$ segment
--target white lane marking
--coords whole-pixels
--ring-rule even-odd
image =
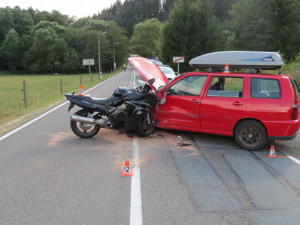
[[[136,167],[135,167],[133,171],[134,175],[132,176],[131,183],[131,198],[130,217],[130,225],[143,225],[142,212],[141,189],[140,173],[140,169],[138,166]],[[133,155],[134,161],[138,161],[139,159],[139,147],[138,138],[134,136],[133,143]]]
[[[1,141],[17,132],[30,125],[40,119],[44,117],[54,111],[68,103],[70,101],[68,101],[63,102],[63,103],[48,111],[43,114],[28,122],[15,129],[8,133],[0,137],[0,141]],[[98,84],[91,88],[86,91],[85,92],[85,93],[92,90],[101,85],[112,79],[118,77],[120,73],[119,74],[108,79]]]
[[[288,158],[292,160],[296,163],[300,165],[300,160],[299,160],[296,158],[292,156],[288,155],[287,156]]]

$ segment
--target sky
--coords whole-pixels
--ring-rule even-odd
[[[46,11],[50,12],[53,10],[57,10],[63,14],[69,15],[70,17],[75,16],[78,18],[90,16],[93,16],[93,14],[96,14],[104,9],[108,8],[117,0],[45,0],[0,0],[0,8],[8,6],[12,8],[18,5],[22,9],[27,9],[31,7],[40,11]]]

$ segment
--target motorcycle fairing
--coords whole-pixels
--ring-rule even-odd
[[[129,62],[137,69],[140,74],[145,81],[148,82],[150,79],[155,78],[155,80],[153,84],[151,85],[154,90],[156,91],[158,88],[159,87],[164,85],[168,83],[169,81],[168,79],[158,66],[149,59],[141,57],[130,57],[132,58],[128,58]]]
[[[125,130],[136,129],[137,123],[145,116],[146,116],[148,111],[143,108],[144,107],[138,106],[134,110],[131,115],[125,122],[125,127],[124,125]]]
[[[118,124],[122,122],[122,121],[126,121],[128,118],[128,116],[124,109],[123,109],[119,107],[117,107],[109,116],[110,121],[114,124]]]

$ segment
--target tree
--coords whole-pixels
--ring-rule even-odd
[[[93,17],[108,21],[113,20],[120,26],[126,29],[128,37],[131,37],[133,33],[133,27],[138,23],[142,22],[147,19],[156,18],[161,22],[166,20],[172,8],[174,3],[177,0],[125,0],[123,5],[120,0],[117,0],[111,7],[102,11],[98,16]]]
[[[13,12],[11,8],[9,7],[5,7],[7,8],[0,8],[0,45],[4,40],[7,33],[11,28],[13,28],[14,23],[13,20]]]
[[[101,36],[101,51],[102,71],[111,71],[113,68],[113,49],[115,45],[115,57],[117,65],[121,65],[124,61],[124,56],[126,56],[128,51],[128,40],[125,29],[121,28],[113,21],[106,21],[97,19],[85,18],[77,20],[73,25],[66,28],[63,36],[67,43],[69,47],[74,48],[78,53],[78,57],[81,59],[87,58],[91,58],[95,59],[95,68],[99,69],[98,68],[98,32]],[[102,32],[106,31],[105,36]]]
[[[103,69],[107,69],[109,70],[113,69],[113,51],[115,48],[115,58],[117,66],[119,65],[123,65],[126,59],[124,56],[127,56],[129,48],[128,47],[129,43],[129,39],[126,35],[126,31],[125,29],[120,27],[113,21],[108,21],[109,25],[108,27],[106,36],[109,42],[108,54],[110,58],[109,59],[106,64],[103,65]],[[105,62],[106,61],[102,62],[105,63]]]
[[[22,10],[17,6],[13,8],[13,18],[14,28],[18,33],[21,36],[25,34],[30,35],[32,31],[32,29],[34,25],[34,21],[29,12],[25,10]]]
[[[249,50],[257,50],[272,51],[274,48],[274,43],[272,39],[272,22],[275,18],[274,12],[272,11],[271,4],[272,0],[256,0],[250,1],[244,0],[240,0],[234,4],[231,12],[230,13],[233,19],[233,25],[236,38],[235,45],[234,43],[236,49]]]
[[[235,37],[234,46],[236,49],[249,50],[274,51],[279,51],[284,54],[287,59],[291,59],[295,57],[299,51],[300,47],[300,41],[299,37],[300,33],[300,13],[299,15],[300,8],[300,4],[299,0],[255,0],[251,1],[243,0],[238,0],[233,6],[232,10],[230,13],[232,17],[233,30]]]
[[[64,58],[62,66],[62,71],[65,73],[76,73],[79,69],[81,65],[79,57],[77,52],[74,48],[68,47],[64,55]]]
[[[57,10],[53,10],[51,13],[49,20],[49,21],[54,22],[56,22],[61,25],[68,25],[71,21],[68,15],[64,15],[62,14],[58,11]]]
[[[160,14],[160,21],[164,21],[167,20],[167,19],[173,8],[174,4],[176,0],[163,0],[162,5],[162,10]]]
[[[212,4],[213,3],[216,15],[219,19],[223,21],[226,20],[230,19],[230,17],[229,13],[232,8],[232,4],[236,2],[236,0],[211,0]]]
[[[158,18],[159,16],[161,6],[160,4],[160,0],[145,0],[144,6],[144,10],[145,18],[147,19],[154,18]]]
[[[37,73],[69,72],[81,72],[85,69],[82,65],[82,58],[91,58],[98,59],[98,34],[107,31],[107,35],[101,35],[101,57],[103,71],[110,71],[113,69],[114,49],[115,46],[115,58],[118,65],[123,63],[128,53],[128,44],[129,40],[126,36],[126,30],[120,27],[113,21],[106,21],[97,19],[93,19],[89,17],[76,20],[60,13],[61,12],[55,10],[51,12],[41,11],[34,9],[22,10],[17,6],[13,8],[8,7],[4,8],[0,8],[0,64],[1,70],[9,69],[13,71],[20,70]],[[122,5],[121,1],[117,1],[114,5],[112,13],[116,16],[119,12]],[[125,0],[130,4],[134,3],[134,0]],[[146,0],[151,2],[159,0]],[[145,0],[138,0],[141,2],[145,2]],[[99,60],[95,60],[97,65]]]
[[[7,34],[2,46],[2,48],[1,50],[4,55],[5,61],[6,61],[9,68],[12,72],[16,72],[18,66],[20,66],[22,58],[21,58],[19,53],[20,45],[20,39],[19,34],[14,30],[16,29],[11,28]]]
[[[190,69],[188,64],[189,60],[195,57],[218,49],[220,45],[219,35],[220,36],[219,22],[215,15],[211,4],[204,0],[179,0],[175,5],[173,10],[170,15],[168,20],[163,27],[162,36],[162,41],[161,56],[165,62],[171,64],[173,56],[185,56],[185,62],[181,68],[185,71]]]
[[[131,53],[133,53],[141,55],[145,57],[159,56],[159,44],[161,37],[161,23],[157,20],[159,19],[153,18],[155,19],[150,19],[140,23],[134,26],[134,32],[132,38],[130,42],[130,49]]]
[[[135,2],[132,0],[125,0],[123,4],[123,6],[121,10],[117,12],[116,17],[116,19],[115,19],[118,25],[126,29],[127,31],[127,36],[130,37],[132,36],[133,32],[133,28],[136,23],[135,6]]]
[[[275,0],[272,5],[272,8],[275,13],[274,29],[273,34],[275,45],[275,50],[278,50],[283,53],[286,59],[292,59],[296,57],[300,51],[300,10],[300,0]]]
[[[59,36],[55,28],[59,28],[58,24],[54,22],[43,22],[43,21],[35,26],[34,31],[34,41],[32,46],[26,54],[25,59],[25,65],[28,70],[32,72],[52,72],[50,73],[58,72],[62,72],[62,66],[64,62],[65,56],[65,52],[67,52],[67,44],[63,38]]]

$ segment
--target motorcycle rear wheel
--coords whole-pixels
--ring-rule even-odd
[[[137,122],[136,129],[137,134],[140,136],[147,137],[145,136],[150,136],[154,131],[154,126],[152,122],[151,124],[151,119],[150,119],[150,124],[149,122],[148,115],[150,116],[150,118],[152,117],[151,116],[150,114],[147,115],[145,116]]]
[[[84,122],[72,121],[71,119],[70,123],[72,131],[79,137],[84,138],[90,138],[94,136],[99,132],[100,128],[101,127],[95,124],[85,123]],[[80,110],[75,113],[75,114],[79,116],[86,117],[88,116],[88,111],[84,110]]]

